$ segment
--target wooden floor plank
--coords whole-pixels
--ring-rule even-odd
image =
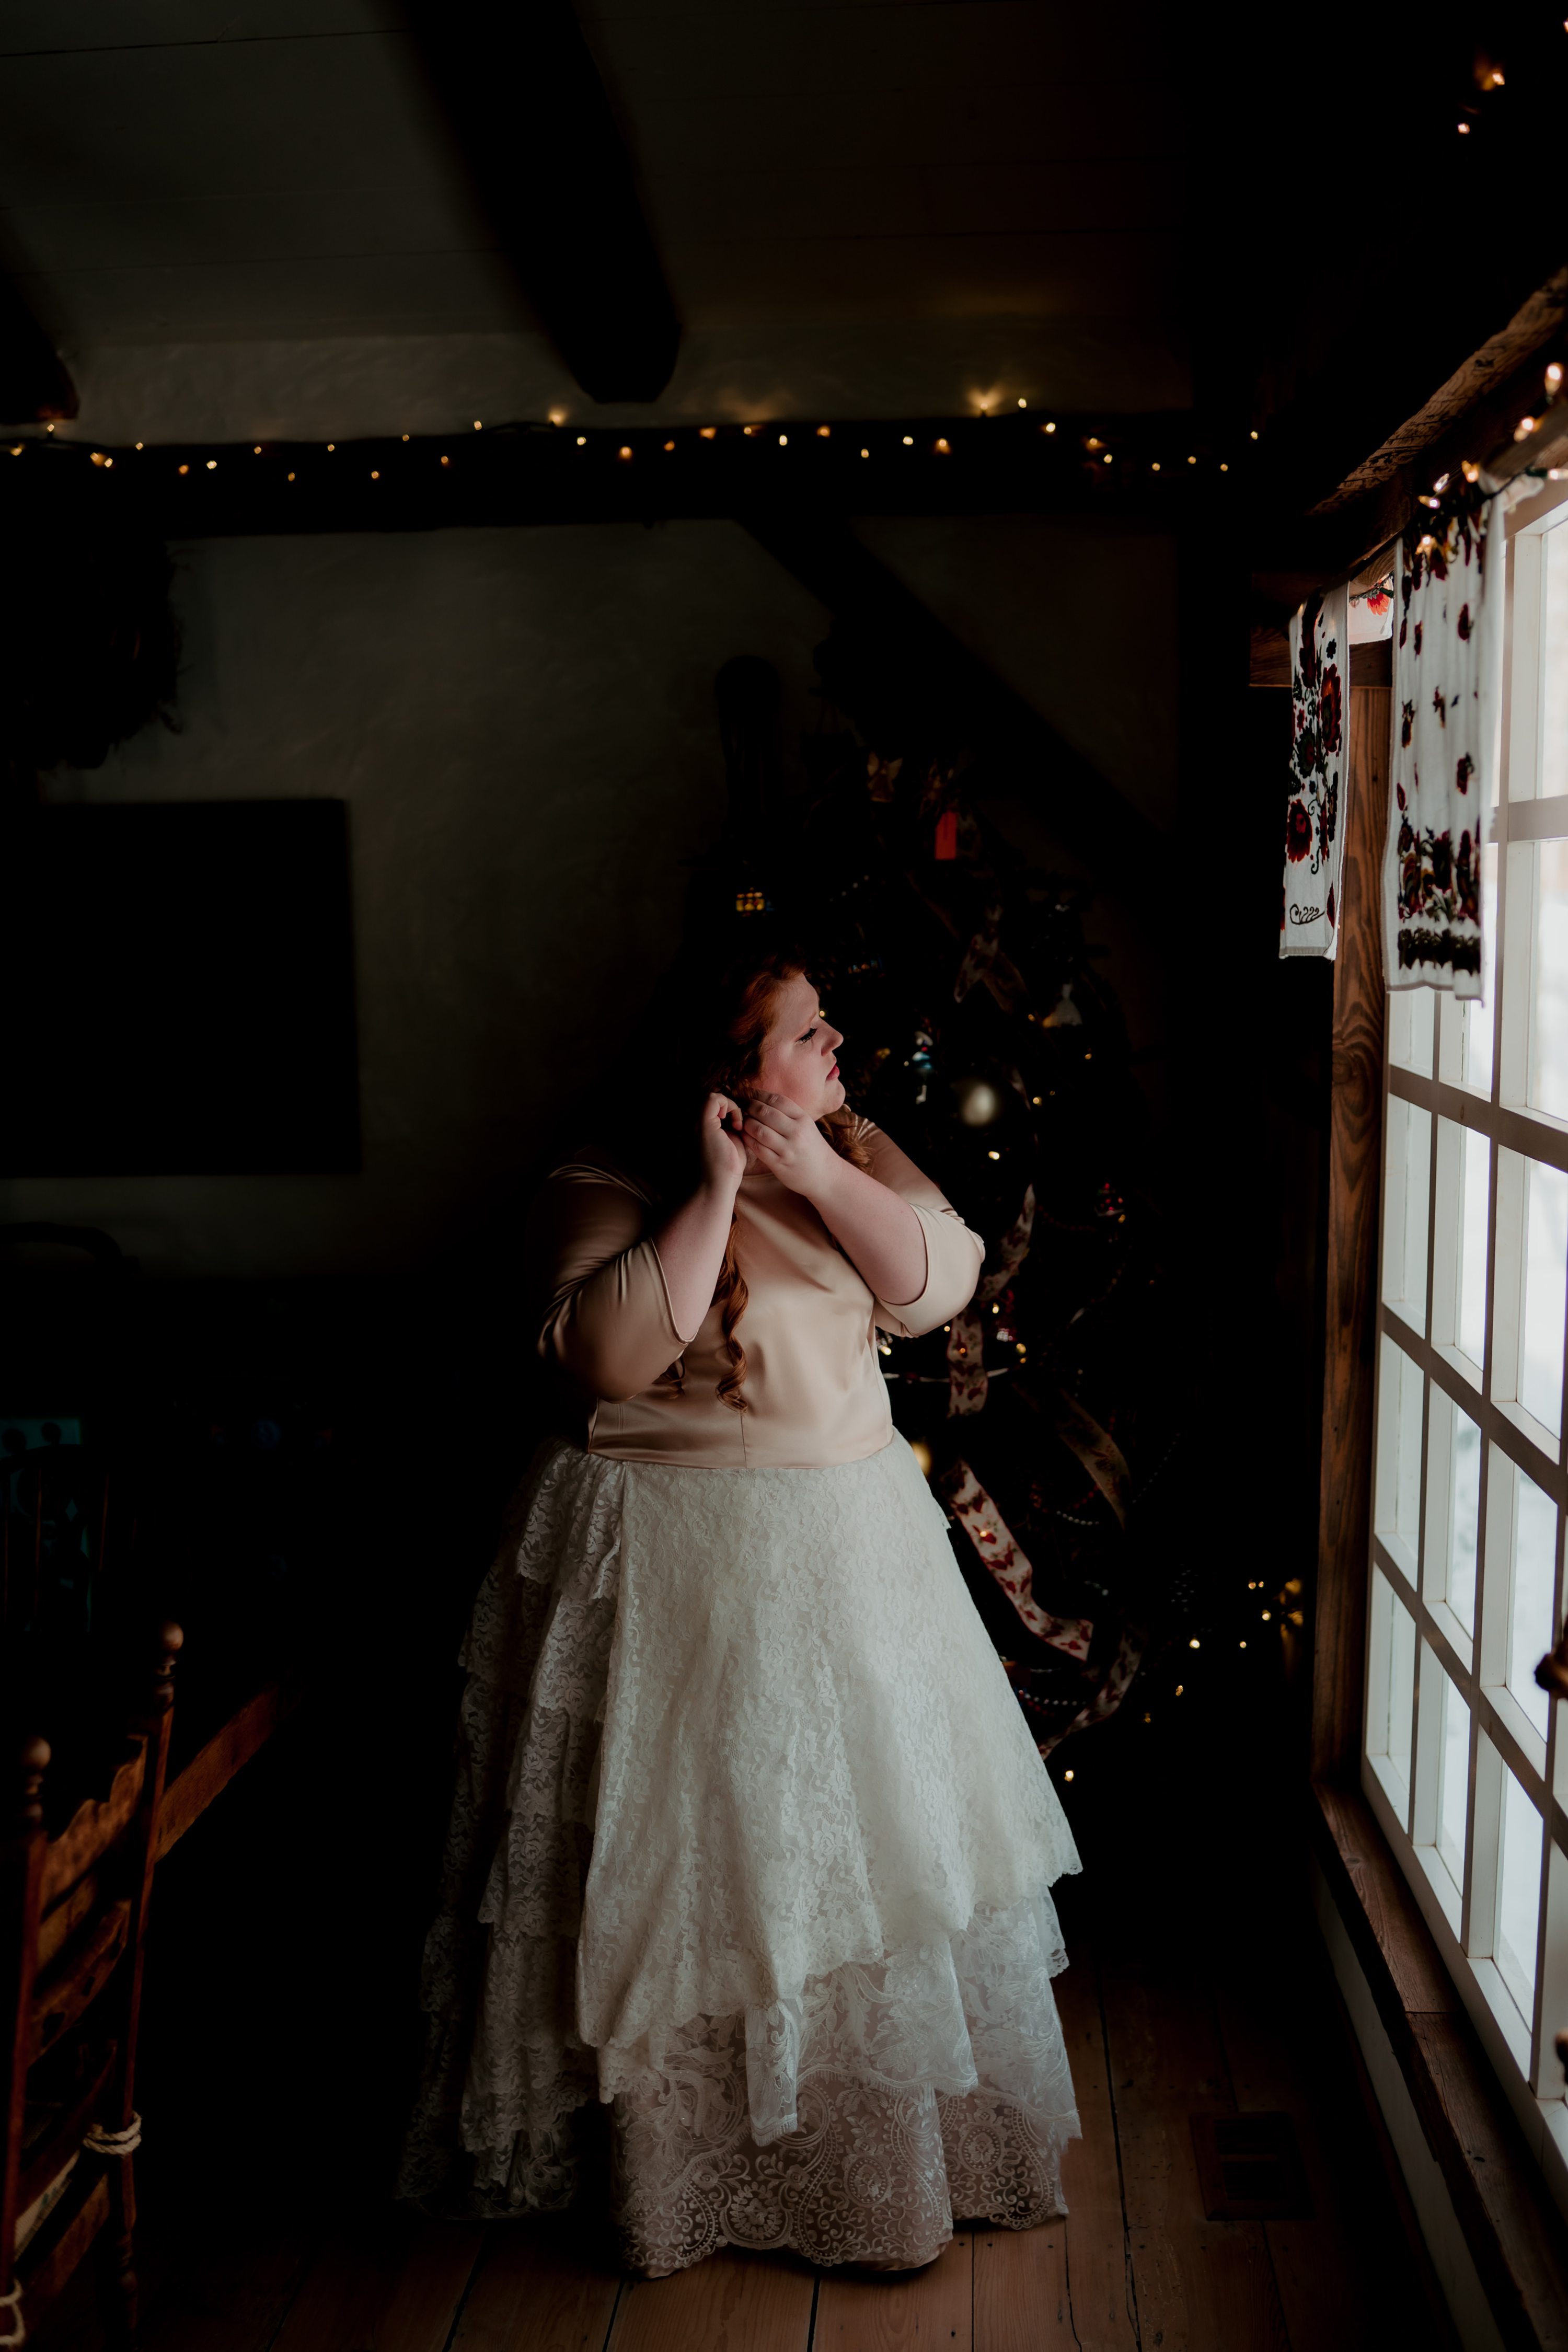
[[[481,2225],[431,2221],[405,2208],[395,2207],[369,2221],[347,2226],[329,2238],[308,2273],[276,2338],[276,2352],[445,2352],[458,2310],[482,2247]]]
[[[147,2279],[140,2242],[137,2265],[143,2277],[145,2318],[139,2340],[142,2352],[262,2352],[272,2344],[282,2316],[300,2289],[316,2252],[316,2233],[303,2221],[270,2226],[264,2221],[204,2229],[198,2247],[172,2235],[159,2240],[157,2276]]]
[[[931,2352],[973,2352],[973,2244],[969,2232],[960,2232],[934,2263],[907,2275],[854,2276],[837,2271],[822,2274],[811,2352],[907,2352],[907,2347]]]
[[[1068,2210],[1066,2229],[1068,2286],[1073,2323],[1081,2352],[1136,2352],[1137,2332],[1110,2091],[1108,2080],[1095,1950],[1086,1933],[1074,1935],[1070,1967],[1052,1981],[1071,2067],[1083,2137],[1068,2145],[1063,2163],[1063,2190]]]
[[[585,2247],[575,2231],[531,2222],[490,2223],[476,2273],[452,2340],[451,2352],[603,2352],[621,2289],[621,2279],[604,2255]]]
[[[1173,1958],[1163,1964],[1144,1948],[1132,1959],[1118,1950],[1102,1963],[1101,1982],[1139,2327],[1143,2346],[1160,2345],[1163,2352],[1287,2352],[1289,2342],[1264,2229],[1260,2223],[1210,2221],[1205,2218],[1187,2117],[1196,2111],[1234,2112],[1235,2105],[1208,1990]]]
[[[975,2231],[973,2241],[973,2352],[1078,2352],[1081,2338],[1075,2333],[1068,2282],[1066,2220],[1024,2231]]]
[[[1270,1977],[1230,1964],[1215,1970],[1216,2010],[1237,2105],[1244,2112],[1284,2111],[1294,2123],[1314,2212],[1311,2219],[1278,2220],[1265,2225],[1291,2344],[1309,2352],[1322,2345],[1342,2352],[1367,2352],[1385,2342],[1397,2315],[1387,2308],[1388,2247],[1379,2255],[1366,2228],[1365,2200],[1381,2183],[1365,2180],[1362,2167],[1346,2173],[1343,2152],[1347,2125],[1353,2126],[1355,2088],[1348,2056],[1333,2049],[1334,2021],[1313,2006],[1312,1985],[1290,1979],[1277,1964]]]
[[[610,2338],[610,2352],[809,2352],[815,2281],[808,2268],[792,2258],[724,2249],[667,2279],[634,2281],[622,2295]]]

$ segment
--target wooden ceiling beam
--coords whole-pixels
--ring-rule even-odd
[[[583,390],[598,403],[652,402],[664,390],[674,369],[680,336],[679,319],[637,190],[632,161],[571,0],[528,0],[459,11],[447,0],[414,0],[409,11],[417,47],[519,287]]]
[[[1192,416],[1177,413],[1112,420],[1062,419],[1050,436],[1026,417],[842,420],[826,425],[595,427],[487,424],[482,430],[349,441],[118,445],[18,435],[15,459],[0,445],[0,469],[73,467],[134,492],[160,530],[169,537],[743,517],[764,514],[1058,512],[1097,517],[1112,528],[1161,530],[1247,510],[1247,459],[1237,451],[1224,458],[1196,436]]]

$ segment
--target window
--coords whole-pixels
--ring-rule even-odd
[[[1568,2105],[1553,2035],[1568,2025],[1568,1748],[1563,1708],[1536,1685],[1533,1670],[1563,1622],[1565,1310],[1568,1307],[1568,488],[1547,488],[1508,519],[1503,754],[1481,873],[1486,966],[1484,999],[1468,1003],[1422,987],[1388,997],[1373,1515],[1363,1782],[1561,2201],[1568,2206]]]

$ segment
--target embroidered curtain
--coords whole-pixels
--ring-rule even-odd
[[[1476,497],[1402,543],[1396,566],[1399,614],[1394,653],[1394,740],[1389,821],[1383,877],[1385,970],[1390,989],[1430,984],[1465,999],[1481,996],[1480,850],[1492,797],[1500,706],[1502,510],[1509,501]]]
[[[1346,752],[1349,600],[1347,583],[1313,594],[1292,618],[1289,632],[1292,674],[1292,740],[1280,920],[1280,956],[1335,957],[1343,838],[1342,824]]]

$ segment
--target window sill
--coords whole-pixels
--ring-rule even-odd
[[[1504,2342],[1520,2352],[1568,2352],[1568,2232],[1411,1892],[1366,1800],[1354,1789],[1316,1780],[1310,1784],[1310,1827],[1313,1844],[1438,2167]]]

